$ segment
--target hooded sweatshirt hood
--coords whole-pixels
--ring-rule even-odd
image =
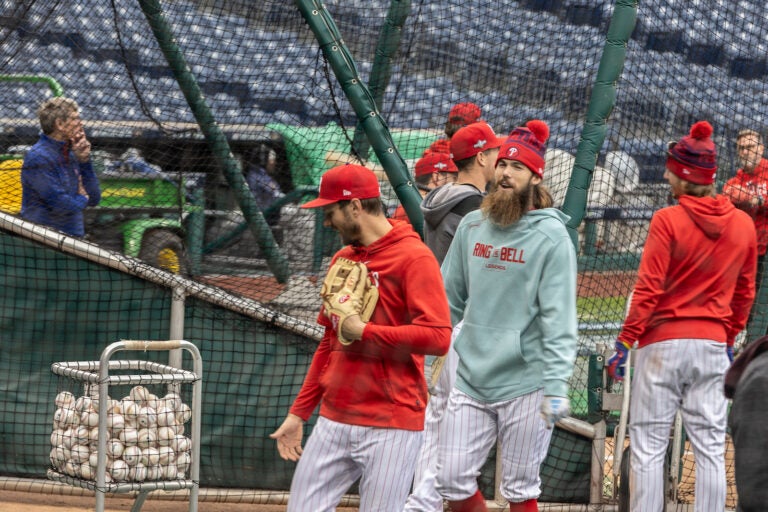
[[[421,205],[421,209],[424,217],[424,221],[432,228],[437,228],[440,224],[456,205],[468,197],[473,196],[482,195],[484,194],[472,185],[466,184],[454,184],[449,184],[433,189],[424,199]]]
[[[714,197],[697,197],[688,195],[684,195],[679,198],[679,204],[695,224],[705,233],[707,237],[714,240],[720,238],[723,233],[732,220],[734,214],[736,210],[731,201],[721,194]]]

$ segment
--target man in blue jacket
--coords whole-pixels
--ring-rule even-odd
[[[455,386],[450,394],[438,441],[437,487],[454,512],[486,511],[485,500],[478,489],[476,477],[498,439],[502,464],[500,493],[510,504],[509,512],[537,512],[540,486],[539,468],[547,453],[553,424],[569,412],[568,385],[575,359],[577,339],[576,290],[576,253],[565,225],[568,217],[552,206],[552,197],[543,185],[545,143],[550,133],[547,124],[536,119],[514,130],[498,151],[493,186],[478,210],[467,214],[459,225],[441,269],[454,325],[463,320],[463,326],[453,345],[459,357]]]
[[[75,237],[81,237],[85,234],[83,212],[87,206],[95,206],[100,202],[101,194],[100,187],[90,159],[91,145],[84,132],[78,105],[74,100],[63,97],[55,97],[44,102],[37,111],[42,131],[38,141],[25,156],[21,172],[22,192],[21,217],[26,220],[47,226]]]

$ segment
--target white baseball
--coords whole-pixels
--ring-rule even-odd
[[[158,464],[160,458],[158,449],[153,447],[149,447],[149,448],[142,450],[142,455],[140,461],[143,464],[148,467],[154,466]]]
[[[157,426],[157,414],[155,409],[149,406],[145,406],[140,408],[138,413],[137,420],[140,427],[145,427],[149,428]]]
[[[147,467],[143,464],[139,462],[134,466],[129,469],[129,477],[130,481],[141,482],[147,479]]]
[[[71,408],[58,408],[54,414],[54,427],[61,428],[76,424],[76,417],[75,410]]]
[[[63,465],[62,469],[64,473],[70,476],[77,477],[77,471],[79,468],[79,464],[74,463],[72,460],[67,460]]]
[[[96,451],[91,451],[90,455],[89,456],[88,462],[94,469],[97,468],[98,462],[98,452]]]
[[[62,436],[62,446],[70,450],[75,443],[75,429],[70,427],[65,430]]]
[[[182,402],[181,396],[177,393],[173,392],[169,392],[162,398],[165,402],[165,406],[175,411],[178,409]]]
[[[70,453],[70,457],[72,461],[78,464],[81,464],[89,459],[90,453],[89,447],[83,444],[76,444],[71,448]]]
[[[88,396],[82,396],[77,398],[75,402],[75,409],[78,413],[82,413],[84,411],[91,410],[95,410],[93,406],[93,399]]]
[[[147,475],[146,479],[152,481],[160,479],[163,473],[162,468],[159,464],[154,464],[156,465],[147,466]]]
[[[143,386],[139,385],[134,387],[130,390],[129,395],[130,399],[142,405],[145,405],[146,401],[149,400],[151,394],[147,388]]]
[[[119,433],[118,437],[123,444],[127,446],[132,445],[138,445],[138,429],[131,427],[126,427]]]
[[[183,435],[175,435],[171,443],[171,446],[176,453],[188,452],[191,448],[191,440]]]
[[[123,460],[130,466],[132,467],[138,464],[142,457],[142,450],[137,446],[130,446],[126,447],[122,455]]]
[[[124,481],[128,479],[129,472],[129,468],[125,461],[118,459],[112,461],[110,469],[110,473],[115,481]]]
[[[137,438],[138,436],[138,446],[143,449],[150,447],[155,446],[157,439],[157,428],[142,428],[138,430]]]
[[[166,426],[158,428],[157,444],[160,446],[171,446],[173,439],[176,435],[173,427],[167,427]]]
[[[64,442],[64,430],[60,428],[56,428],[51,432],[50,440],[52,447],[56,447]]]
[[[177,435],[183,435],[185,431],[185,428],[183,424],[179,423],[178,423],[173,426],[172,427]]]
[[[125,428],[125,420],[123,415],[117,412],[112,412],[107,415],[107,427],[114,433],[119,432]]]
[[[162,465],[175,464],[176,454],[170,446],[162,446],[158,448],[159,458],[159,463]]]
[[[57,469],[61,469],[62,465],[69,458],[63,446],[60,445],[53,448],[50,453],[50,460],[53,466]]]
[[[178,454],[176,461],[178,471],[182,474],[186,473],[189,468],[191,464],[191,455],[189,451],[185,452],[182,452]]]
[[[87,462],[83,462],[80,467],[80,474],[82,479],[89,480],[93,480],[95,471],[94,471],[92,466]]]
[[[89,438],[88,440],[89,444],[93,445],[94,449],[97,444],[98,440],[98,436],[99,430],[98,426],[94,426],[96,427],[92,427],[89,431]],[[108,430],[106,434],[107,436],[107,441],[111,438],[110,434]]]
[[[62,391],[56,395],[55,401],[55,405],[59,408],[70,408],[74,405],[75,399],[74,395],[68,391]]]
[[[85,425],[89,427],[97,426],[99,418],[98,414],[95,410],[91,409],[82,412],[80,418],[80,424]]]
[[[182,403],[179,407],[177,413],[177,421],[182,424],[183,424],[190,420],[192,413],[191,408],[186,404]]]
[[[145,405],[152,408],[156,410],[160,405],[161,404],[161,400],[154,394],[150,392],[147,397],[147,399]]]
[[[178,471],[175,463],[171,463],[167,465],[161,465],[162,469],[162,478],[169,480],[176,479]]]
[[[75,443],[85,445],[89,444],[89,440],[91,427],[89,427],[84,425],[80,425],[74,429],[74,433],[73,436]]]
[[[107,442],[106,449],[107,455],[112,459],[119,459],[123,454],[125,447],[123,443],[118,439],[111,439]]]
[[[121,402],[115,399],[110,398],[108,403],[107,412],[110,413],[117,413],[122,414],[122,411]]]
[[[176,422],[176,415],[174,410],[168,407],[161,407],[157,412],[157,422],[158,426],[173,426]]]
[[[121,406],[122,413],[124,417],[126,425],[137,426],[138,415],[140,407],[135,401],[128,399],[123,399]]]

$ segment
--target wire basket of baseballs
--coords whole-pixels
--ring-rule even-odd
[[[178,393],[170,392],[160,398],[142,385],[132,387],[129,394],[120,400],[109,398],[106,422],[107,439],[106,446],[107,461],[106,470],[106,482],[137,482],[182,479],[186,478],[191,464],[191,439],[185,435],[185,424],[191,419],[192,411]],[[52,466],[59,472],[72,477],[88,480],[96,480],[99,420],[97,392],[77,397],[69,391],[60,391],[55,398],[56,409],[54,414],[50,458]]]

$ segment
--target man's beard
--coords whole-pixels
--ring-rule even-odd
[[[518,191],[515,189],[504,189],[495,184],[490,192],[483,200],[481,206],[481,210],[484,216],[500,227],[507,227],[517,222],[529,209],[533,188],[532,184],[529,182],[524,189]]]
[[[361,237],[361,227],[359,223],[355,222],[351,215],[345,209],[344,214],[344,225],[335,227],[342,241],[342,245],[358,245]]]

